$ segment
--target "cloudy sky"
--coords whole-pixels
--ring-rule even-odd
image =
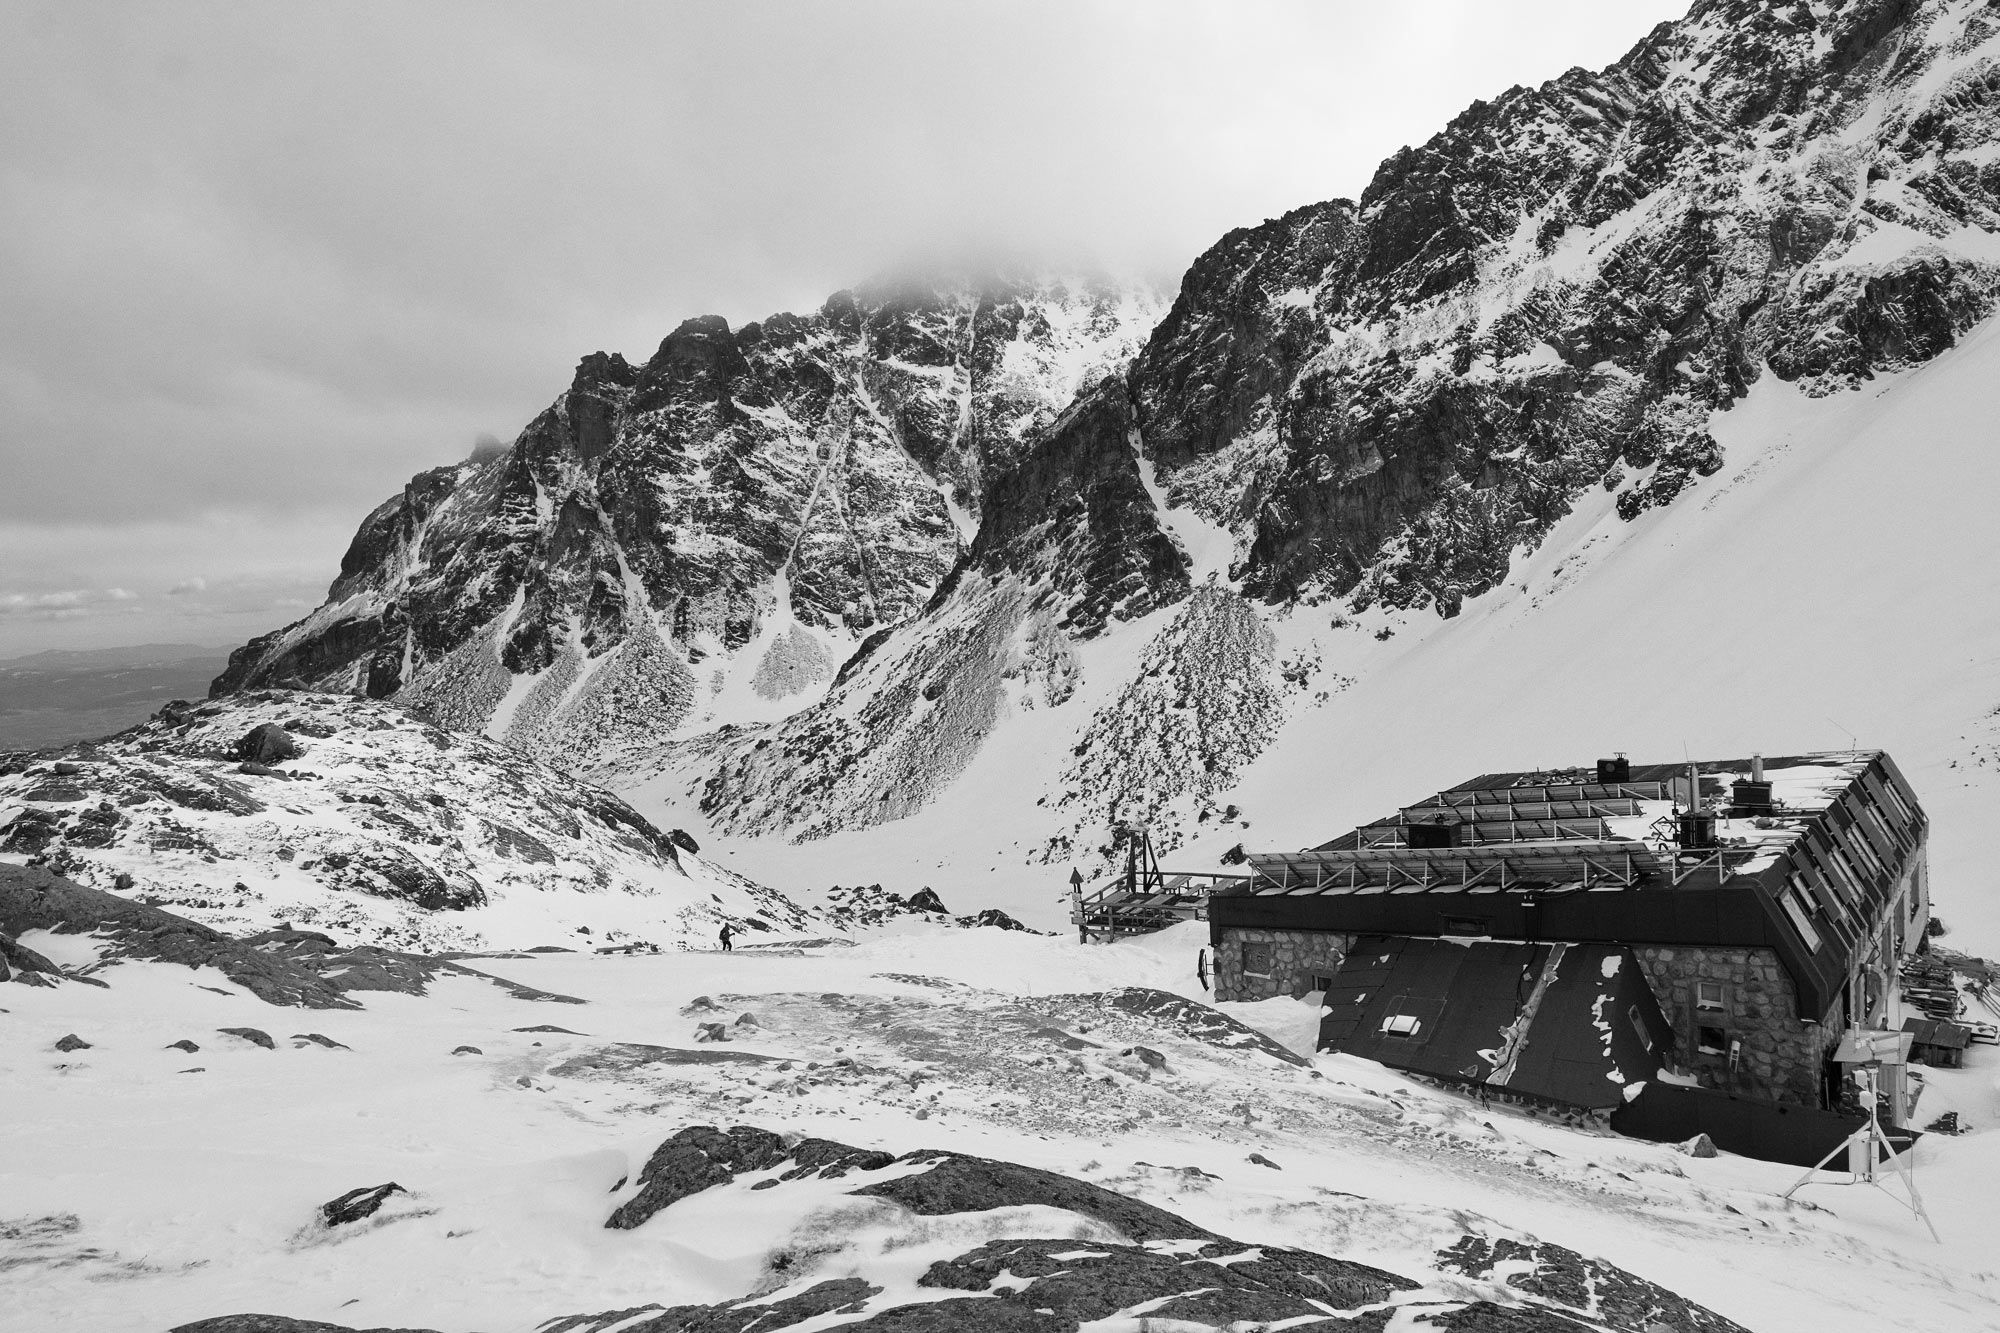
[[[462,458],[482,432],[509,439],[565,386],[578,357],[600,347],[643,358],[682,317],[712,311],[736,322],[801,308],[912,255],[997,245],[1050,260],[1174,276],[1220,234],[1313,200],[1358,193],[1383,155],[1428,136],[1472,99],[1614,59],[1686,0],[1230,0],[1226,3],[922,3],[272,4],[7,0],[0,26],[0,658],[42,649],[166,641],[229,645],[294,618],[321,596],[359,519],[417,470]]]

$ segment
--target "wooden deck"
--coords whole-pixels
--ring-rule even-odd
[[[1241,889],[1252,880],[1249,874],[1153,871],[1133,877],[1126,875],[1073,891],[1071,918],[1083,942],[1105,942],[1162,929],[1182,921],[1206,919],[1206,903],[1213,894]]]

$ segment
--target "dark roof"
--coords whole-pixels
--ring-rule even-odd
[[[1913,793],[1887,755],[1878,751],[1766,759],[1772,774],[1806,765],[1844,769],[1846,781],[1768,819],[1726,822],[1715,848],[1684,848],[1657,821],[1688,764],[1633,765],[1630,781],[1598,783],[1594,771],[1483,774],[1310,850],[1251,854],[1249,884],[1209,901],[1214,926],[1422,936],[1465,935],[1517,940],[1767,947],[1775,950],[1797,986],[1802,1017],[1828,1013],[1854,960],[1878,929],[1905,873],[1923,849],[1928,825]],[[1706,797],[1720,792],[1721,775],[1748,773],[1750,760],[1695,761]],[[1455,826],[1438,847],[1423,826],[1441,821]]]
[[[1618,1107],[1629,1089],[1655,1076],[1672,1035],[1630,950],[1606,945],[1536,944],[1372,936],[1359,939],[1345,957],[1326,996],[1320,1047],[1360,1055],[1409,1072],[1499,1089],[1549,1102],[1589,1108]]]
[[[1913,1017],[1905,1020],[1902,1030],[1913,1034],[1915,1044],[1955,1049],[1965,1049],[1970,1043],[1970,1030],[1960,1025],[1946,1020]]]

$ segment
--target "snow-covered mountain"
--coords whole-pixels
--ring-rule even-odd
[[[1881,691],[1873,720],[1804,663],[1855,652],[1839,581],[1814,575],[1778,587],[1750,567],[1710,568],[1700,607],[1666,623],[1642,611],[1698,561],[1666,552],[1755,546],[1754,533],[1791,532],[1822,569],[1867,545],[1870,570],[1897,587],[1990,576],[1993,552],[1917,507],[1871,523],[1873,496],[1920,448],[1938,455],[1922,493],[1947,510],[1989,473],[1978,439],[1929,437],[1934,419],[1979,420],[1977,370],[1944,371],[2000,293],[2000,18],[1972,0],[1863,0],[1813,5],[1704,0],[1609,67],[1506,92],[1384,163],[1360,199],[1319,203],[1226,237],[1193,265],[1163,320],[1145,299],[1087,285],[869,291],[738,331],[693,320],[643,368],[593,356],[572,390],[504,455],[425,475],[365,524],[325,607],[238,654],[218,691],[289,679],[382,695],[614,786],[658,823],[687,827],[785,889],[872,878],[901,891],[957,885],[1045,925],[1066,863],[1106,865],[1118,823],[1144,820],[1171,852],[1207,864],[1240,844],[1299,845],[1478,768],[1496,714],[1514,735],[1568,738],[1576,753],[1498,756],[1497,766],[1586,761],[1613,748],[1672,755],[1692,726],[1682,691],[1626,686],[1615,709],[1577,719],[1571,622],[1555,608],[1591,604],[1601,642],[1627,643],[1619,680],[1665,653],[1728,660],[1713,628],[1797,616],[1778,652],[1800,664],[1783,689],[1812,707],[1745,717],[1716,751],[1819,749],[1863,732],[1917,775],[1955,762],[1987,710],[1963,690]],[[1859,518],[1835,532],[1794,503],[1801,477],[1839,449],[1870,460],[1817,503]],[[1961,617],[1930,620],[1903,640],[1934,662],[1976,653],[1977,627]],[[1384,681],[1442,653],[1465,674],[1383,712]],[[1444,646],[1481,642],[1470,612],[1522,625],[1497,658]],[[1651,567],[1662,586],[1638,589],[1608,569]],[[1488,671],[1517,680],[1504,701],[1478,683]]]
[[[774,727],[694,747],[685,790],[657,783],[655,797],[735,835],[813,837],[909,815],[968,781],[984,793],[937,820],[950,834],[880,838],[907,859],[1083,855],[1116,819],[1146,819],[1168,845],[1229,820],[1235,786],[1276,736],[1334,737],[1274,773],[1278,786],[1321,783],[1343,728],[1372,725],[1342,693],[1410,646],[1380,647],[1393,633],[1427,635],[1540,563],[1575,585],[1608,550],[1653,529],[1663,506],[1710,507],[1729,479],[1784,445],[1771,412],[1738,429],[1744,400],[1791,405],[1871,396],[1890,379],[1953,348],[1992,308],[2000,271],[2000,118],[1992,106],[2000,21],[1978,3],[1842,4],[1705,3],[1652,33],[1619,63],[1476,104],[1430,142],[1389,159],[1358,201],[1334,200],[1226,237],[1189,270],[1175,304],[1125,377],[1089,392],[1037,442],[1014,504],[990,506],[967,561],[924,613],[846,667],[825,701]],[[1710,594],[1742,602],[1838,600],[1829,581],[1775,589],[1744,569]],[[1914,552],[1942,536],[1913,513],[1877,554],[1914,582],[1936,568]],[[1583,747],[1678,745],[1685,723],[1649,717]],[[1464,744],[1427,726],[1422,706],[1388,723],[1449,766]],[[1530,725],[1561,698],[1507,702]],[[1706,642],[1700,618],[1657,632]],[[1899,402],[1926,396],[1931,381],[1896,381]],[[1566,650],[1554,635],[1534,660],[1546,672]],[[1944,649],[1958,631],[1940,622],[1926,636]],[[1972,551],[1955,569],[1991,567],[1991,553]],[[1901,441],[1872,447],[1890,471]]]
[[[508,447],[421,475],[364,521],[322,608],[236,652],[217,692],[291,681],[418,705],[443,726],[482,732],[586,774],[654,758],[664,737],[726,723],[778,718],[814,699],[864,636],[919,613],[973,536],[992,481],[1084,385],[1122,365],[1151,328],[1161,304],[1148,290],[1093,281],[993,280],[977,283],[894,282],[838,293],[810,316],[779,315],[733,330],[715,316],[686,321],[639,367],[612,353],[585,357],[570,388]]]

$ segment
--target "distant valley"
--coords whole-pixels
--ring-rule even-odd
[[[51,651],[0,660],[0,750],[35,749],[107,735],[143,721],[168,700],[205,698],[211,681],[227,665],[228,650],[187,644],[151,644],[88,650]]]

